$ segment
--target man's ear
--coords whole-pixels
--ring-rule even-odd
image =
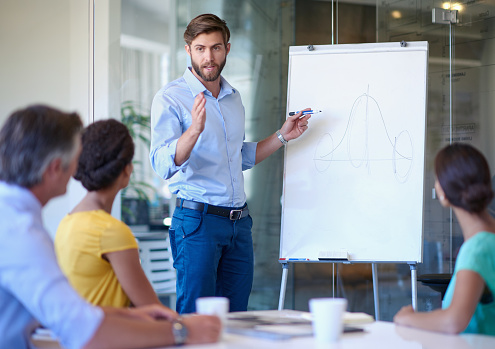
[[[230,43],[227,43],[226,48],[226,55],[228,55],[230,51],[231,45]]]
[[[48,165],[45,170],[43,174],[43,182],[55,182],[59,180],[58,176],[62,170],[62,160],[59,158],[54,158]]]
[[[185,49],[188,55],[191,56],[191,50],[190,45],[186,44],[185,47]]]
[[[52,160],[47,167],[45,172],[50,172],[54,174],[55,174],[63,170],[62,162],[61,158],[56,158]]]

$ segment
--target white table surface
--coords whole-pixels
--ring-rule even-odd
[[[495,337],[478,335],[447,335],[397,326],[394,323],[379,321],[369,324],[355,326],[364,328],[365,332],[343,334],[339,342],[332,344],[317,343],[313,337],[301,337],[288,340],[269,340],[226,333],[221,341],[215,344],[199,345],[194,345],[183,347],[173,347],[177,348],[202,349],[306,349],[345,349],[349,348],[382,349],[458,349],[495,349]]]
[[[448,335],[398,326],[390,322],[377,321],[372,323],[352,326],[364,328],[365,332],[343,334],[339,342],[329,344],[319,343],[312,337],[300,337],[287,340],[272,340],[240,335],[225,333],[220,342],[212,344],[192,345],[172,348],[205,349],[303,349],[345,349],[349,348],[382,349],[468,349],[495,349],[495,336],[473,335],[469,334],[455,335]],[[35,341],[36,347],[49,349],[60,348],[56,341]]]

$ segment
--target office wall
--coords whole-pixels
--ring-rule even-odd
[[[78,111],[84,122],[89,123],[89,86],[90,68],[89,51],[90,39],[89,35],[90,17],[89,5],[91,1],[77,1],[55,0],[40,1],[34,0],[3,0],[0,4],[0,54],[1,58],[0,71],[0,123],[4,122],[7,117],[14,109],[35,103],[45,103],[69,111]],[[53,235],[61,218],[80,198],[84,192],[79,183],[71,180],[67,194],[52,201],[46,206],[43,213],[46,226]]]

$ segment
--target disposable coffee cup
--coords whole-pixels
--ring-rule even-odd
[[[309,306],[312,317],[313,334],[318,342],[335,342],[339,340],[343,331],[343,316],[347,307],[347,300],[343,298],[315,298],[309,300]]]

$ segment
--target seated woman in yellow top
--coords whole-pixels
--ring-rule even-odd
[[[130,305],[138,306],[155,303],[161,304],[158,298],[140,265],[137,242],[128,226],[110,214],[117,193],[128,185],[133,167],[134,143],[126,127],[116,120],[110,119],[96,122],[88,126],[82,136],[82,152],[79,159],[78,168],[74,178],[80,181],[88,191],[82,200],[61,222],[56,233],[55,247],[59,264],[72,286],[78,291],[80,295],[95,305],[104,306],[126,307]]]

